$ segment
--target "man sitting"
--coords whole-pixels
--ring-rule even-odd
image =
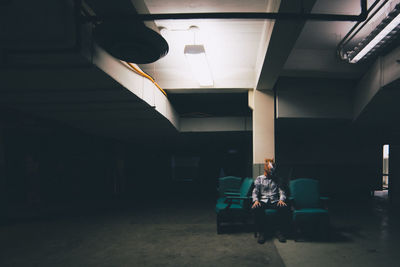
[[[284,191],[279,183],[277,178],[274,173],[275,168],[274,159],[265,159],[264,174],[257,177],[254,184],[254,188],[252,194],[253,203],[252,208],[254,212],[256,229],[258,233],[258,238],[257,242],[261,244],[265,243],[266,221],[265,209],[277,209],[277,237],[280,242],[286,242],[286,238],[283,234],[283,231],[287,224],[285,216],[284,216],[287,211],[286,196]]]

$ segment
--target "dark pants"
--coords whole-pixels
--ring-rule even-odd
[[[283,233],[288,233],[289,217],[290,215],[288,206],[283,206],[279,207],[277,203],[265,203],[260,201],[261,205],[253,209],[254,216],[256,229],[257,232],[265,233],[268,230],[272,231],[273,230],[277,230]],[[265,209],[273,209],[277,210],[277,213],[270,216],[265,215]]]

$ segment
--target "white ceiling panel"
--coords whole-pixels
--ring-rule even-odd
[[[193,88],[201,88],[193,78],[193,77],[183,52],[185,45],[196,44],[204,45],[209,65],[214,81],[214,88],[241,88],[255,85],[255,65],[257,58],[262,34],[264,27],[264,20],[214,20],[155,20],[156,26],[166,28],[162,33],[169,45],[169,54],[155,63],[139,66],[145,71],[154,77],[161,87],[168,89],[182,89],[189,85]],[[265,12],[267,8],[267,0],[240,1],[236,0],[211,1],[147,0],[146,5],[151,13],[230,12]],[[190,26],[198,26],[198,31],[189,31]]]

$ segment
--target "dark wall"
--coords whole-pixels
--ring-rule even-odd
[[[168,98],[171,103],[179,114],[184,117],[221,116],[251,116],[251,110],[248,105],[248,92],[224,93],[193,93],[179,94],[175,93],[169,94]]]
[[[57,203],[78,203],[84,201],[107,201],[114,198],[124,198],[144,201],[157,200],[167,197],[181,198],[185,193],[187,197],[200,195],[215,198],[216,182],[222,171],[227,175],[250,176],[251,162],[251,133],[197,133],[178,134],[174,137],[164,138],[161,133],[158,139],[140,140],[140,143],[128,142],[85,133],[77,129],[51,121],[34,118],[28,115],[11,111],[1,111],[0,118],[5,126],[3,130],[7,202],[18,204],[41,205]],[[192,182],[173,180],[171,161],[172,157],[188,158],[199,157],[199,164],[195,170],[196,176]]]
[[[198,197],[213,199],[216,195],[217,178],[221,175],[233,175],[241,177],[251,176],[251,167],[252,161],[251,157],[252,145],[251,132],[246,133],[233,132],[229,133],[183,133],[178,135],[175,139],[169,140],[162,139],[162,143],[158,144],[154,141],[145,146],[138,144],[131,144],[128,150],[127,169],[128,177],[137,177],[131,180],[130,185],[130,190],[139,194],[143,194],[147,197],[158,196],[181,198],[182,196],[199,198]],[[197,167],[193,166],[187,166],[176,164],[174,169],[171,163],[172,157],[181,159],[182,161],[189,160],[194,158],[199,160]],[[175,179],[173,172],[177,173],[181,170],[185,171],[185,166],[190,174],[187,178],[192,178],[192,181],[187,181]]]
[[[11,203],[42,202],[71,202],[98,198],[100,195],[111,194],[111,173],[114,167],[113,141],[103,138],[89,135],[69,127],[33,119],[34,123],[26,125],[22,122],[4,130],[7,191],[8,198]]]
[[[336,199],[346,199],[364,197],[368,197],[371,191],[377,187],[381,178],[382,151],[378,140],[368,135],[368,132],[360,131],[351,121],[343,120],[320,120],[316,119],[302,120],[278,119],[277,124],[277,135],[276,140],[277,152],[276,156],[278,164],[284,169],[282,173],[287,179],[306,178],[312,178],[320,180],[322,192]]]

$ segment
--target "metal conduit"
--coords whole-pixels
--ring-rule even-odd
[[[288,20],[305,20],[328,21],[357,21],[362,22],[368,17],[367,0],[360,0],[361,12],[359,15],[326,14],[318,14],[304,13],[302,10],[298,13],[280,13],[246,12],[209,13],[178,13],[156,14],[121,15],[101,16],[91,16],[84,18],[87,22],[97,22],[111,20],[137,20],[141,21],[160,20],[174,20],[197,19],[259,19]]]

